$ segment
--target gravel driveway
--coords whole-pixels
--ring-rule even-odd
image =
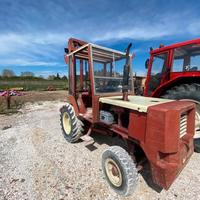
[[[25,199],[36,200],[52,200],[50,199],[61,200],[65,199],[68,200],[115,200],[130,199],[135,200],[139,199],[143,200],[150,199],[186,199],[195,200],[200,199],[200,155],[194,153],[188,164],[168,191],[162,190],[152,184],[149,171],[142,175],[140,175],[139,184],[135,192],[132,196],[125,198],[120,197],[110,190],[102,175],[101,164],[101,154],[104,149],[113,144],[113,139],[103,136],[95,135],[95,139],[96,143],[93,145],[89,145],[84,142],[80,142],[75,144],[70,144],[65,141],[60,130],[59,115],[59,108],[65,103],[63,102],[53,101],[55,102],[44,102],[32,104],[28,104],[22,109],[20,113],[9,116],[0,115],[0,199],[12,199],[21,200]]]

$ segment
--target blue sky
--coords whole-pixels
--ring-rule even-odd
[[[22,71],[31,71],[38,75],[42,75],[46,77],[51,74],[61,73],[63,76],[66,72],[67,66],[65,65],[63,57],[64,53],[63,49],[67,46],[67,41],[69,37],[74,37],[102,45],[120,50],[124,50],[129,42],[133,43],[136,56],[133,64],[134,70],[141,75],[146,73],[144,66],[144,62],[148,55],[150,46],[157,47],[160,43],[169,44],[185,40],[196,38],[200,37],[200,1],[162,0],[122,0],[124,1],[117,0],[113,1],[109,0],[29,0],[0,0],[0,72],[5,68],[13,69],[17,75]]]

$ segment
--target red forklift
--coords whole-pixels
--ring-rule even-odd
[[[68,48],[65,49],[65,61],[68,66],[69,84],[69,89],[68,102],[60,110],[60,117],[62,132],[66,140],[71,143],[77,142],[81,139],[85,141],[92,141],[92,133],[107,135],[116,136],[126,143],[126,149],[119,146],[112,146],[105,150],[102,155],[102,167],[104,175],[111,188],[121,195],[126,196],[130,195],[137,186],[138,178],[138,174],[143,169],[144,161],[148,162],[151,170],[153,181],[163,188],[168,189],[178,175],[187,163],[193,152],[193,138],[195,126],[195,103],[188,101],[180,101],[157,98],[138,96],[134,96],[134,89],[131,63],[134,56],[130,53],[131,43],[124,52],[114,50],[94,44],[71,38],[68,43]]]

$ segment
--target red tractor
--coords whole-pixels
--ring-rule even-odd
[[[153,50],[151,47],[150,54],[150,59],[147,59],[146,64],[146,68],[148,68],[148,72],[145,87],[144,96],[156,97],[168,99],[175,99],[184,100],[186,99],[196,103],[196,123],[195,146],[195,150],[200,153],[200,39],[192,40],[175,44],[168,46],[160,45],[160,48]]]
[[[113,136],[113,141],[117,137],[121,139],[126,144],[123,148],[119,146],[112,146],[103,152],[102,157],[102,167],[105,177],[111,188],[115,190],[118,194],[126,196],[133,192],[138,182],[138,172],[143,169],[144,161],[148,161],[152,173],[153,181],[167,190],[184,167],[188,161],[193,152],[193,139],[195,124],[195,104],[188,101],[180,101],[139,96],[134,95],[133,79],[131,67],[132,61],[132,56],[130,53],[131,43],[128,47],[125,52],[118,51],[75,39],[70,39],[66,50],[65,60],[69,67],[69,88],[68,103],[60,109],[60,116],[62,131],[66,140],[71,143],[76,142],[80,139],[95,142],[90,135],[94,133],[103,134],[106,138],[106,134]]]

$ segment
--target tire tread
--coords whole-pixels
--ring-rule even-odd
[[[135,163],[133,161],[127,152],[122,148],[118,146],[111,146],[103,152],[102,157],[108,152],[110,152],[118,158],[118,160],[122,166],[124,172],[127,179],[127,183],[126,187],[123,191],[119,191],[114,188],[113,189],[119,194],[123,196],[128,196],[133,193],[137,185],[138,179],[138,174]],[[103,164],[102,162],[102,166],[103,168]],[[105,177],[106,175],[104,171]]]
[[[68,142],[73,143],[77,141],[82,135],[84,129],[83,128],[83,124],[76,116],[72,105],[68,103],[67,104],[63,106],[60,110],[60,121],[62,132],[64,136],[64,137]],[[72,129],[70,134],[68,135],[66,134],[63,126],[62,117],[65,111],[66,112],[67,112],[69,116],[70,116]]]

